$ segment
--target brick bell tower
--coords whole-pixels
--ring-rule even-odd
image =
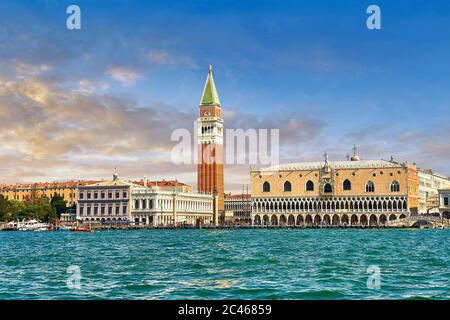
[[[214,81],[212,73],[212,65],[210,65],[199,108],[200,116],[197,121],[198,139],[198,177],[197,181],[198,187],[198,192],[214,194],[216,191],[218,196],[218,208],[214,212],[218,211],[219,215],[224,211],[224,165],[223,142],[223,121],[221,113],[221,107]],[[216,225],[218,220],[217,214],[214,218]]]

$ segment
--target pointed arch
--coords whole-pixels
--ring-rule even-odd
[[[336,214],[334,214],[332,218],[332,225],[336,226],[339,225],[340,225],[340,220],[338,215]]]
[[[309,179],[306,183],[305,188],[306,191],[314,191],[314,183],[310,180]]]
[[[284,186],[284,192],[291,192],[292,190],[292,186],[290,181],[285,181]]]
[[[293,215],[291,215],[293,214],[289,215],[287,224],[291,226],[295,225],[295,219]]]
[[[349,219],[348,215],[344,214],[341,218],[341,223],[345,225],[348,225],[349,223]]]
[[[343,181],[343,190],[347,191],[351,190],[352,186],[351,188],[351,184],[350,180],[347,179]]]
[[[390,187],[391,192],[400,192],[400,184],[399,182],[394,180],[391,184]]]
[[[366,192],[371,192],[369,193],[375,192],[375,186],[373,182],[372,181],[368,181],[366,184],[365,188]]]
[[[271,225],[275,225],[274,226],[278,225],[278,219],[276,215],[274,213],[271,218]]]

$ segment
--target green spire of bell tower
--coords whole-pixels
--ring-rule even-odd
[[[220,102],[219,99],[215,85],[212,73],[212,66],[210,63],[209,67],[208,74],[204,88],[202,97],[200,103],[200,105],[216,105],[220,106]]]

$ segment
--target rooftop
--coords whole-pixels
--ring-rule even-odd
[[[330,161],[328,162],[331,168],[338,169],[349,169],[372,168],[401,168],[405,166],[403,165],[392,161],[380,160],[360,160],[356,161]],[[320,161],[316,162],[305,162],[282,164],[265,168],[256,169],[251,171],[271,172],[276,171],[306,170],[317,170],[324,167],[324,161]]]
[[[147,187],[157,186],[162,187],[168,187],[185,186],[190,187],[190,185],[180,182],[176,180],[163,180],[161,181],[147,181]],[[144,181],[134,181],[131,183],[139,185],[144,186]]]
[[[242,198],[246,199],[251,197],[251,195],[249,194],[237,194],[225,193],[224,196],[225,199],[244,199]]]
[[[96,180],[82,180],[78,181],[55,182],[30,183],[7,185],[1,185],[0,190],[6,191],[6,190],[29,189],[35,188],[40,189],[46,189],[69,188],[73,188],[78,186],[82,186],[96,183]]]
[[[214,81],[212,73],[212,65],[209,65],[208,74],[205,84],[202,96],[200,103],[200,105],[204,106],[207,105],[216,105],[220,106],[220,103],[218,95]]]

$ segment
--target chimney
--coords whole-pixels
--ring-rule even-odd
[[[148,187],[147,186],[148,181],[147,176],[144,176],[144,187]]]

